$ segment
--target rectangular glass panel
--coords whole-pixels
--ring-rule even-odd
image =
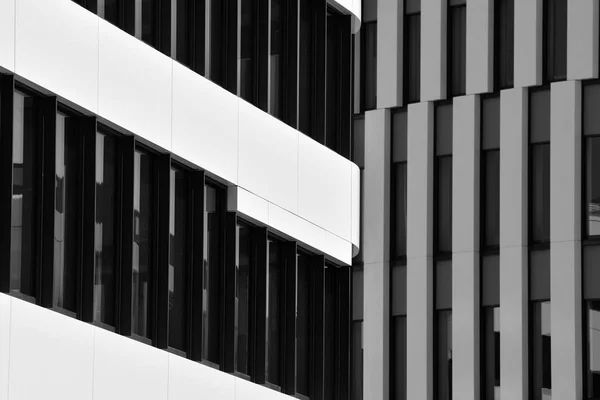
[[[299,102],[298,106],[299,118],[299,130],[305,134],[314,138],[314,133],[312,129],[314,95],[315,91],[314,86],[315,82],[314,61],[315,58],[314,53],[315,46],[313,23],[314,13],[308,1],[302,1],[300,4],[300,32],[299,77]]]
[[[500,89],[508,88],[513,86],[514,74],[514,0],[496,0],[496,41],[497,45],[496,52],[496,60],[495,64],[497,67],[498,85]]]
[[[267,283],[267,299],[266,342],[267,355],[266,360],[266,380],[270,383],[279,386],[281,385],[280,372],[280,358],[281,350],[280,346],[281,340],[281,306],[282,302],[281,281],[282,277],[280,247],[280,242],[270,239],[268,241],[268,260]]]
[[[351,400],[363,400],[363,354],[362,331],[362,327],[363,321],[352,321],[352,328],[351,371]]]
[[[192,27],[192,21],[197,22],[193,20],[193,0],[176,0],[176,10],[175,29],[173,29],[175,36],[174,40],[175,44],[175,54],[173,55],[176,60],[187,66],[191,66],[191,41],[190,39],[195,29],[200,29],[204,26]]]
[[[341,69],[340,60],[340,35],[343,34],[337,16],[333,14],[327,14],[327,57],[326,64],[327,68],[326,75],[326,139],[325,143],[328,148],[339,152],[340,140],[340,98],[338,80],[339,82]]]
[[[499,307],[486,307],[484,310],[484,327],[483,338],[484,346],[482,379],[483,377],[483,389],[484,399],[495,400],[500,400],[500,338],[499,315]]]
[[[240,76],[239,80],[240,90],[239,96],[251,103],[255,103],[255,86],[256,81],[255,64],[255,51],[256,33],[255,22],[256,20],[254,11],[255,9],[255,4],[254,0],[240,0],[241,23],[240,32],[240,49],[239,70]]]
[[[449,41],[448,58],[450,63],[449,68],[448,79],[450,79],[450,83],[449,87],[451,96],[456,96],[465,94],[466,88],[466,6],[461,6],[449,7]]]
[[[377,98],[376,96],[377,62],[377,21],[374,22],[364,23],[360,33],[364,35],[364,65],[363,81],[364,99],[364,109],[367,110],[375,109],[377,106],[376,102]]]
[[[115,309],[117,258],[118,234],[117,204],[118,198],[118,178],[119,174],[117,142],[114,137],[96,132],[96,171],[95,175],[96,193],[94,257],[95,268],[94,279],[94,321],[115,326]]]
[[[13,128],[13,152],[11,230],[11,248],[10,263],[11,279],[10,288],[27,295],[35,297],[37,287],[35,278],[36,274],[36,237],[38,229],[37,219],[38,215],[38,164],[39,160],[37,148],[39,144],[36,129],[36,117],[33,97],[17,91],[14,93]]]
[[[336,272],[334,267],[330,266],[326,266],[325,271],[325,302],[324,313],[325,317],[324,328],[325,342],[324,347],[324,379],[325,383],[324,396],[325,399],[334,399],[337,390],[336,373],[339,369],[338,364],[336,347],[339,342],[337,337],[338,331],[337,327],[338,321],[338,309],[336,289]]]
[[[452,157],[448,156],[438,157],[437,158],[437,211],[437,249],[438,253],[452,252]]]
[[[189,246],[187,233],[189,216],[189,189],[187,175],[184,171],[171,167],[170,176],[170,211],[169,238],[170,242],[169,255],[168,288],[169,310],[168,309],[169,321],[168,346],[185,351],[187,346],[187,318],[188,306],[187,302],[188,268],[188,254],[186,250]]]
[[[588,302],[588,319],[587,334],[588,358],[587,356],[588,365],[587,394],[587,398],[592,399],[600,398],[600,301],[596,300]]]
[[[495,247],[499,246],[499,238],[500,216],[499,204],[500,200],[500,154],[499,150],[490,150],[484,152],[482,161],[484,170],[484,180],[483,185],[484,191],[483,196],[484,216],[484,247]]]
[[[394,182],[395,198],[395,221],[394,256],[395,258],[406,257],[406,239],[407,235],[406,231],[407,211],[406,205],[407,199],[407,163],[398,163],[394,165],[394,174],[395,178]]]
[[[155,231],[154,220],[155,208],[153,202],[154,187],[153,182],[153,161],[150,155],[136,148],[134,158],[134,231],[132,277],[132,333],[144,337],[151,338],[151,325],[152,265],[155,258],[154,247],[154,235]]]
[[[283,100],[283,93],[282,89],[283,77],[282,71],[283,65],[283,56],[282,51],[283,47],[284,27],[284,12],[282,0],[271,0],[271,23],[270,30],[271,34],[270,51],[270,87],[269,110],[270,114],[278,118],[281,118],[281,111]]]
[[[250,307],[250,286],[252,251],[251,240],[251,229],[243,224],[237,224],[237,243],[238,247],[236,267],[236,293],[235,316],[235,370],[244,374],[249,375],[249,354],[250,342],[249,335],[250,331],[249,327],[250,321],[249,317]]]
[[[567,66],[567,0],[545,0],[544,4],[545,12],[544,18],[546,19],[544,24],[546,29],[546,79],[549,81],[566,80]]]
[[[98,0],[98,15],[102,18],[111,23],[119,27],[119,19],[120,11],[119,13],[120,5],[120,0]]]
[[[157,0],[136,0],[136,36],[140,38],[149,45],[154,46],[158,45],[158,13]]]
[[[406,23],[406,47],[405,70],[407,93],[407,101],[410,103],[419,101],[420,97],[420,62],[421,30],[421,16],[419,12],[418,14],[407,15],[405,19]]]
[[[205,190],[204,248],[203,283],[202,313],[203,317],[202,332],[202,358],[218,365],[219,361],[220,315],[220,289],[222,262],[222,231],[223,220],[221,202],[222,195],[217,188],[206,184]]]
[[[586,190],[586,203],[587,225],[587,230],[588,236],[595,236],[600,235],[600,137],[589,137],[586,144],[587,149]]]
[[[81,262],[80,256],[81,252],[80,209],[82,200],[81,175],[82,168],[81,163],[81,137],[79,132],[74,131],[72,119],[59,112],[56,117],[55,168],[54,250],[53,304],[57,306],[73,312],[77,312],[78,269]]]
[[[309,326],[310,310],[309,306],[310,292],[310,286],[309,279],[310,273],[309,269],[310,267],[309,256],[303,253],[299,253],[297,257],[298,258],[297,283],[296,318],[296,392],[308,396],[309,394],[309,361],[310,331]]]
[[[532,235],[532,241],[535,243],[544,243],[549,242],[550,236],[550,144],[548,143],[531,145],[531,177],[532,181],[530,186],[531,190],[531,201],[532,225],[531,229]]]
[[[531,386],[532,400],[549,400],[552,398],[551,365],[551,304],[548,300],[544,302],[534,302],[532,305],[532,315],[531,362],[531,372],[532,384]]]
[[[437,365],[436,363],[437,370],[436,379],[437,387],[436,400],[452,400],[452,310],[446,310],[444,311],[437,311],[437,327],[436,331],[437,339]]]
[[[406,400],[406,373],[407,369],[406,348],[406,316],[398,316],[393,318],[393,346],[394,350],[393,357],[393,369],[394,373],[393,380],[393,400]]]

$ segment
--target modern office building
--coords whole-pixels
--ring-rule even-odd
[[[360,170],[350,159],[352,144],[352,34],[360,28],[361,5],[355,0],[0,0],[0,400],[44,399],[212,399],[223,400],[306,398],[315,399],[345,399],[350,397],[351,258],[359,252]]]
[[[352,399],[466,400],[593,399],[600,397],[600,231],[598,227],[600,176],[599,4],[592,0],[364,0],[362,27],[355,41],[355,74],[354,123],[356,154],[363,178],[362,197],[363,236],[360,256],[354,260]]]

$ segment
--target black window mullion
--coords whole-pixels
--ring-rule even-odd
[[[292,395],[296,395],[296,317],[297,279],[297,242],[285,242],[282,247],[282,253],[284,273],[284,301],[283,316],[282,320],[285,327],[282,332],[283,346],[282,368],[283,372],[282,386],[285,393]]]
[[[170,154],[163,154],[156,158],[158,184],[155,188],[162,188],[162,190],[157,190],[158,207],[155,207],[157,218],[156,225],[158,229],[155,235],[157,260],[155,267],[155,278],[156,308],[154,330],[155,346],[164,349],[168,348],[169,316],[169,275],[170,245],[170,191],[171,185],[175,183],[171,181],[171,158]]]
[[[10,75],[0,75],[0,220],[5,221],[11,221],[13,188],[13,114],[14,104],[13,100],[14,92],[14,76]],[[0,292],[9,293],[11,285],[10,283],[11,277],[10,271],[11,243],[11,224],[4,223],[0,225],[0,263],[6,267],[0,269]]]
[[[192,182],[193,202],[191,207],[192,211],[192,220],[193,230],[191,243],[192,253],[190,285],[188,287],[188,297],[190,301],[189,317],[190,325],[189,337],[190,353],[190,359],[197,361],[202,361],[202,327],[203,323],[202,318],[203,274],[204,252],[204,238],[205,198],[204,194],[205,186],[205,175],[204,171],[196,171],[192,173]]]

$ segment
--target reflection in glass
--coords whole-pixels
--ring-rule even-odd
[[[484,330],[483,334],[484,348],[483,361],[484,359],[483,372],[484,398],[491,400],[500,400],[500,328],[499,324],[500,320],[499,307],[486,307],[484,310]]]
[[[38,182],[39,177],[38,168],[37,146],[39,145],[36,133],[34,98],[18,91],[14,92],[13,127],[13,151],[12,194],[11,223],[10,288],[30,296],[34,296],[37,288],[35,281],[36,243],[37,223]]]
[[[483,186],[484,188],[483,196],[484,218],[484,233],[483,242],[484,247],[499,247],[500,208],[500,155],[499,150],[489,150],[482,153],[482,159],[484,178]]]
[[[395,232],[394,255],[395,258],[405,257],[406,255],[407,235],[406,230],[407,214],[407,210],[406,206],[407,202],[407,163],[396,163],[394,166],[395,185],[394,183],[395,193]]]
[[[534,243],[547,242],[550,240],[550,143],[543,143],[541,144],[535,144],[531,145],[531,188],[532,240]]]
[[[202,358],[218,365],[219,356],[220,320],[219,316],[220,304],[220,285],[222,233],[222,220],[220,202],[220,194],[215,186],[205,185],[204,249],[203,276],[202,319]]]
[[[154,231],[154,213],[152,201],[154,189],[152,180],[153,174],[152,161],[150,155],[140,150],[136,149],[134,157],[134,230],[132,276],[132,333],[145,337],[151,338],[150,325],[150,312],[152,284],[152,264],[154,257],[154,245],[153,241]]]
[[[588,322],[587,331],[588,361],[588,369],[587,398],[591,399],[600,398],[600,301],[596,300],[588,302]]]
[[[79,214],[78,210],[81,206],[81,137],[79,132],[73,131],[73,120],[60,112],[56,115],[55,170],[54,249],[53,305],[77,313],[77,287],[78,275],[77,271],[80,264],[80,243]]]
[[[96,171],[95,175],[96,187],[95,232],[94,247],[95,251],[94,264],[95,271],[94,276],[94,298],[93,302],[94,314],[93,321],[115,326],[115,297],[117,262],[117,209],[118,175],[117,141],[114,137],[97,132],[96,137]]]
[[[297,393],[309,396],[309,317],[309,310],[310,288],[309,284],[310,264],[310,257],[304,253],[298,253],[297,258],[297,289],[296,312],[296,388]]]
[[[437,393],[436,400],[452,400],[452,310],[445,310],[443,311],[437,311],[437,361]]]
[[[549,300],[544,302],[534,302],[532,305],[532,314],[531,363],[531,370],[532,384],[531,386],[532,400],[550,400],[552,396],[551,363],[551,304]]]
[[[188,276],[187,272],[188,262],[186,248],[188,247],[187,238],[188,221],[189,215],[188,211],[189,203],[187,174],[183,171],[172,167],[170,171],[170,210],[169,239],[170,243],[169,252],[168,286],[169,322],[168,346],[185,352],[187,345],[187,336],[186,332],[187,322],[187,290]]]
[[[586,206],[588,236],[593,236],[600,235],[600,137],[591,137],[587,139],[587,164],[586,176],[587,180],[586,191]]]
[[[269,238],[268,243],[268,262],[267,285],[267,317],[266,325],[267,329],[266,340],[267,357],[266,358],[266,380],[270,383],[281,387],[280,368],[280,358],[281,350],[280,346],[281,340],[281,312],[282,296],[281,287],[282,271],[280,249],[280,242]]]
[[[437,159],[437,244],[437,251],[440,253],[452,251],[452,156],[438,156]]]
[[[250,375],[249,364],[249,353],[250,343],[249,336],[250,292],[251,260],[252,255],[251,234],[251,230],[248,226],[241,224],[237,224],[237,241],[238,247],[236,265],[236,274],[235,278],[236,284],[235,319],[235,347],[234,351],[235,359],[235,371],[248,375]]]

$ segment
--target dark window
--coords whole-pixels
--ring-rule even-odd
[[[393,183],[394,187],[394,213],[395,217],[393,222],[394,224],[394,248],[393,257],[396,259],[406,257],[407,243],[406,239],[407,235],[407,162],[393,164],[393,173],[394,179]]]
[[[250,375],[249,362],[250,340],[250,289],[251,291],[252,261],[253,253],[252,249],[251,228],[244,224],[238,223],[237,228],[237,239],[238,247],[235,277],[236,284],[235,297],[236,295],[235,310],[235,347],[234,351],[235,357],[235,371],[246,375]]]
[[[136,148],[134,159],[134,209],[133,232],[134,232],[132,270],[132,333],[141,337],[152,338],[153,294],[153,265],[156,258],[155,245],[156,221],[155,217],[156,207],[154,203],[155,185],[154,179],[155,175],[154,159],[148,152]]]
[[[482,166],[483,180],[482,185],[483,191],[482,195],[483,237],[482,249],[489,248],[497,248],[499,244],[500,210],[500,150],[488,150],[482,152],[481,164]]]
[[[435,376],[436,388],[436,400],[452,400],[452,310],[438,310],[436,322],[436,358],[435,363],[436,372]]]
[[[448,72],[447,76],[448,82],[448,97],[464,95],[466,90],[466,5],[462,5],[452,6],[448,8],[448,46],[447,50],[448,66]]]
[[[421,52],[421,13],[415,13],[413,14],[407,14],[405,18],[405,46],[404,71],[404,81],[406,97],[406,103],[411,103],[418,102],[420,98],[420,70],[421,64],[420,60]]]
[[[483,310],[483,336],[482,340],[483,344],[482,349],[482,398],[491,400],[498,399],[500,395],[500,328],[499,324],[500,320],[500,311],[499,307],[485,307]]]
[[[600,360],[598,357],[600,350],[600,300],[587,301],[587,371],[587,399],[595,399],[600,398]]]
[[[301,22],[300,20],[299,83],[299,105],[298,109],[299,115],[299,125],[298,129],[305,134],[316,140],[315,133],[313,129],[313,119],[314,115],[313,106],[315,93],[316,75],[314,68],[317,59],[315,41],[316,43],[314,28],[317,23],[314,19],[314,13],[311,7],[311,1],[302,1],[300,5],[301,12],[300,14]]]
[[[534,243],[544,243],[549,242],[550,238],[550,143],[536,143],[531,146],[530,154],[531,158],[530,164],[531,166],[531,208],[531,241]]]
[[[494,69],[496,77],[496,89],[512,88],[514,84],[514,0],[495,0],[495,56]]]
[[[190,187],[187,172],[171,166],[170,175],[170,206],[169,247],[168,294],[168,315],[169,321],[168,346],[186,352],[187,344],[188,284],[189,280],[188,267],[189,241],[188,236],[190,213],[189,209]]]
[[[364,354],[363,346],[363,321],[352,321],[352,347],[351,362],[352,366],[351,379],[351,400],[363,400],[363,352]]]
[[[452,156],[438,156],[436,159],[437,169],[436,167],[437,183],[437,203],[436,212],[437,217],[436,240],[438,253],[448,253],[452,252]]]
[[[173,26],[171,30],[171,41],[172,57],[202,75],[205,75],[205,69],[206,55],[205,53],[207,36],[206,31],[206,0],[172,0],[176,2],[174,8],[175,16],[171,18]]]
[[[362,79],[363,105],[364,110],[369,110],[377,108],[377,37],[377,21],[367,22],[362,25],[360,34],[363,35],[362,52],[363,56],[362,67],[363,68]]]
[[[95,255],[94,260],[95,267],[94,280],[94,298],[93,302],[94,316],[94,321],[115,327],[115,308],[118,240],[118,210],[119,178],[120,174],[118,152],[118,144],[116,138],[107,134],[96,132],[96,207],[95,224],[96,230],[94,246]]]
[[[54,227],[54,256],[53,305],[75,313],[78,312],[77,308],[79,284],[79,268],[81,264],[81,239],[82,169],[82,135],[76,128],[74,119],[59,112],[56,117],[55,170]]]
[[[544,13],[543,20],[544,34],[544,81],[557,81],[566,79],[567,71],[567,0],[544,0]]]
[[[255,11],[255,4],[254,0],[241,0],[239,4],[241,9],[240,47],[239,69],[240,73],[239,82],[239,96],[251,103],[255,104],[256,75],[255,68],[256,30],[255,23],[257,19]]]
[[[311,292],[310,271],[311,265],[310,260],[310,256],[304,253],[298,253],[297,276],[296,324],[296,392],[306,396],[310,396],[310,382],[309,378],[310,356],[310,347],[311,343],[310,332],[310,304]]]
[[[227,15],[227,1],[219,0],[205,0],[207,3],[206,9],[208,12],[208,22],[206,44],[207,48],[206,51],[208,59],[206,62],[206,76],[212,81],[223,88],[227,83],[227,66],[226,59],[228,42],[227,41],[227,30],[228,26],[226,17]]]
[[[11,277],[10,289],[35,298],[37,289],[37,254],[40,211],[39,205],[40,187],[40,138],[36,113],[36,101],[33,96],[28,95],[16,90],[14,94],[13,135],[12,206],[11,215],[11,246],[10,265]]]
[[[331,266],[326,266],[325,271],[325,306],[324,317],[325,315],[324,330],[325,335],[324,342],[324,379],[325,383],[324,388],[325,399],[335,399],[337,386],[336,376],[338,371],[337,358],[337,345],[339,341],[337,326],[338,307],[336,273],[335,268]]]
[[[266,349],[267,353],[266,362],[266,381],[271,384],[281,387],[281,369],[282,339],[283,287],[282,283],[283,279],[283,269],[281,251],[281,245],[279,241],[269,238],[268,243],[268,260],[267,283],[267,321]]]
[[[406,391],[407,381],[406,383],[407,360],[406,353],[407,349],[406,330],[406,316],[394,316],[392,319],[393,326],[392,331],[392,361],[393,365],[392,368],[393,374],[390,387],[391,399],[396,400],[405,400],[407,395]]]
[[[530,387],[532,400],[544,400],[552,397],[551,366],[551,304],[549,300],[544,302],[533,302],[531,306],[532,310],[531,327],[531,338],[530,342],[531,350],[530,373],[532,382]]]
[[[277,118],[281,118],[284,92],[283,89],[283,79],[284,57],[283,53],[284,27],[286,32],[288,28],[284,26],[285,9],[282,0],[271,0],[271,24],[270,28],[271,32],[270,55],[270,86],[269,113]]]
[[[587,151],[586,160],[586,188],[585,207],[587,230],[587,237],[600,235],[600,137],[588,137],[585,142]]]
[[[97,0],[97,9],[98,15],[102,18],[115,25],[120,26],[120,17],[122,14],[122,0]]]
[[[220,326],[221,288],[223,263],[223,239],[224,211],[222,203],[224,196],[217,187],[210,185],[205,185],[204,249],[203,277],[202,316],[202,355],[203,359],[216,364],[220,361],[219,352],[221,331]]]

